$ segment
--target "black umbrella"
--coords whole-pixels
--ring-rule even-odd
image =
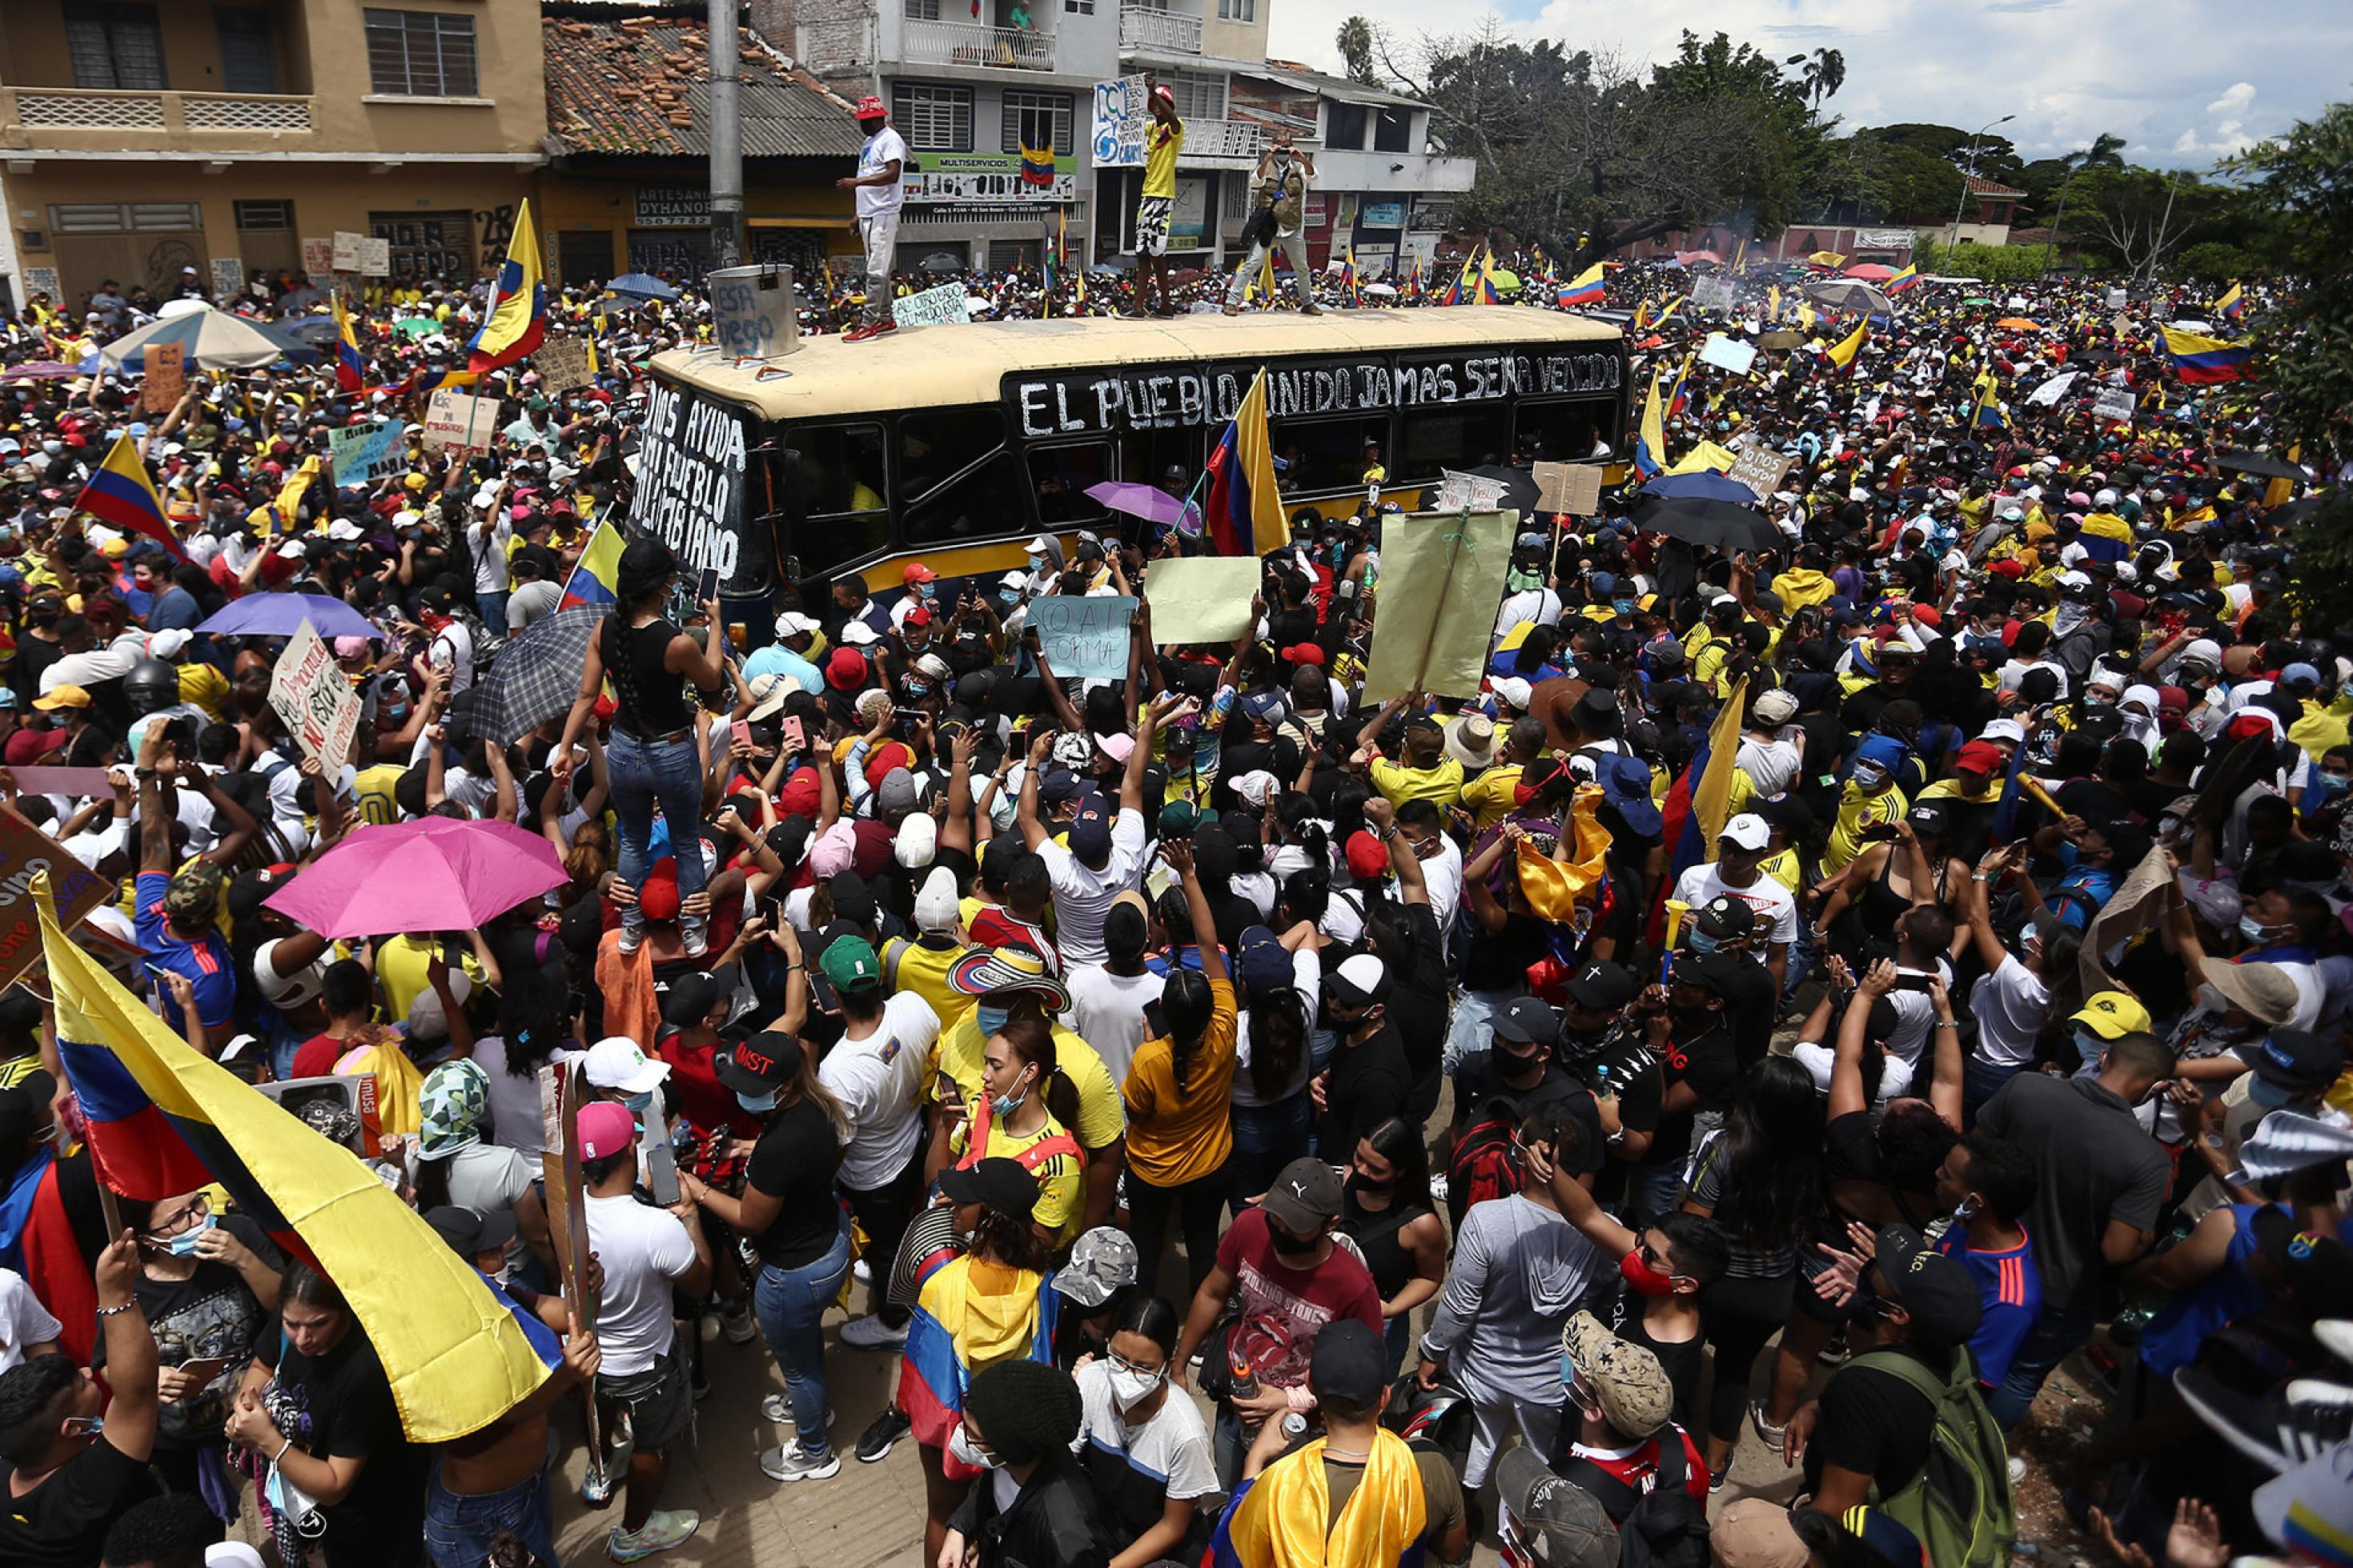
[[[292,311],[308,310],[325,301],[329,298],[326,290],[314,287],[306,287],[291,290],[280,298],[278,303],[282,311]]]
[[[470,734],[509,743],[565,711],[575,698],[588,645],[610,610],[601,605],[560,610],[536,622],[501,648],[481,681],[474,687]]]
[[[1531,470],[1501,465],[1486,465],[1466,470],[1471,475],[1497,482],[1502,488],[1498,506],[1503,509],[1518,510],[1524,517],[1533,516],[1536,510],[1540,492]]]
[[[2288,525],[2301,523],[2313,515],[2332,500],[2330,495],[2307,496],[2275,508],[2264,514],[2263,521],[2267,523]]]
[[[2121,363],[2124,356],[2114,351],[2104,347],[2093,346],[2075,350],[2072,355],[2072,362],[2093,364],[2110,364]]]
[[[1753,509],[1725,500],[1701,498],[1663,498],[1648,500],[1633,516],[1637,527],[1701,546],[1713,546],[1736,551],[1759,552],[1779,548],[1783,541],[1774,525]]]
[[[2271,455],[2236,448],[2221,448],[2215,454],[2214,463],[2220,468],[2262,477],[2308,482],[2312,476],[2298,465]]]

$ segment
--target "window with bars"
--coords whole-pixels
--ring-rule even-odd
[[[1016,154],[1029,148],[1050,146],[1058,156],[1073,153],[1073,102],[1071,95],[1007,89],[1002,96],[1002,151]]]
[[[88,89],[162,90],[168,87],[156,5],[150,4],[89,4],[87,0],[63,0],[69,60],[76,86]]]
[[[367,49],[374,93],[389,96],[469,98],[477,96],[479,83],[474,24],[471,16],[368,8],[364,12]]]
[[[904,0],[904,16],[909,19],[936,21],[941,19],[940,0]]]
[[[220,52],[223,90],[235,93],[275,94],[278,89],[276,41],[269,13],[257,8],[216,7],[216,26]]]
[[[79,235],[200,230],[203,226],[197,203],[78,203],[52,205],[49,208],[51,227],[58,234]]]
[[[289,201],[240,200],[235,203],[236,227],[241,232],[285,232],[293,230],[292,204]]]
[[[1093,0],[1063,0],[1063,8],[1066,13],[1079,15],[1093,15],[1095,7]]]
[[[1248,24],[1255,22],[1255,0],[1219,0],[1218,14],[1220,20]]]
[[[1158,84],[1170,88],[1179,118],[1187,121],[1223,120],[1226,116],[1226,82],[1224,78],[1178,72],[1161,74]]]
[[[967,152],[973,149],[974,97],[970,89],[934,85],[900,83],[893,87],[892,123],[912,151]]]

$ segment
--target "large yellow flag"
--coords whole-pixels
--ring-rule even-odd
[[[1706,765],[1692,788],[1691,809],[1699,825],[1704,858],[1712,858],[1728,816],[1734,773],[1745,715],[1747,676],[1736,680],[1712,728]]]
[[[208,1174],[282,1247],[307,1253],[341,1290],[384,1366],[407,1437],[417,1443],[440,1443],[479,1431],[541,1384],[548,1371],[510,1311],[476,1272],[361,1161],[175,1036],[58,926],[43,879],[36,887],[43,949],[55,997],[58,1047],[104,1168],[148,1174],[146,1196],[192,1190]]]
[[[1866,339],[1868,321],[1859,321],[1852,332],[1840,342],[1825,350],[1825,358],[1835,367],[1842,371],[1851,368]]]

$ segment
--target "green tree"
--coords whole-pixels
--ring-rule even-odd
[[[1335,43],[1345,63],[1345,73],[1349,79],[1368,85],[1383,85],[1373,63],[1375,42],[1371,26],[1362,16],[1351,16],[1343,22],[1337,32]]]
[[[1846,79],[1846,68],[1842,52],[1835,48],[1822,47],[1815,49],[1810,56],[1802,53],[1788,57],[1785,64],[1801,67],[1799,80],[1802,90],[1818,114],[1822,100],[1835,95]]]

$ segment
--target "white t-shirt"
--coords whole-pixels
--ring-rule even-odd
[[[0,1267],[0,1374],[26,1360],[30,1347],[57,1341],[63,1331],[60,1323],[44,1308],[24,1279],[12,1270]]]
[[[863,143],[857,173],[861,179],[882,172],[895,160],[903,166],[908,154],[904,142],[894,129],[887,124]],[[904,179],[874,185],[860,185],[856,191],[856,213],[860,219],[899,210],[903,203]]]
[[[281,939],[273,939],[257,948],[252,963],[253,976],[265,1000],[280,1010],[300,1007],[322,993],[324,971],[331,952],[322,952],[309,964],[290,974],[279,974],[274,966],[275,950]]]
[[[510,583],[508,547],[512,538],[512,520],[503,507],[494,517],[490,533],[483,534],[479,518],[467,529],[467,542],[475,558],[474,587],[477,594],[506,592]],[[501,628],[491,627],[493,635]]]
[[[1057,945],[1065,966],[1102,963],[1108,957],[1101,938],[1104,916],[1118,894],[1135,887],[1142,876],[1146,836],[1141,811],[1122,808],[1113,815],[1111,825],[1112,851],[1101,871],[1085,866],[1063,845],[1049,839],[1039,850],[1049,872],[1057,921]]]
[[[667,1210],[638,1203],[632,1195],[590,1196],[585,1200],[590,1247],[601,1263],[606,1282],[596,1328],[602,1351],[602,1377],[626,1378],[648,1373],[672,1344],[671,1283],[692,1268],[696,1255],[685,1225]]]
[[[1752,946],[1794,943],[1798,932],[1795,897],[1774,878],[1759,873],[1749,887],[1735,888],[1723,881],[1715,861],[1689,868],[1677,879],[1672,897],[1685,902],[1694,913],[1704,904],[1721,894],[1736,898],[1750,907],[1761,930]]]
[[[928,1057],[940,1031],[940,1020],[929,1003],[911,991],[888,996],[875,1031],[861,1039],[842,1038],[821,1060],[818,1079],[842,1104],[851,1122],[850,1138],[842,1150],[838,1177],[841,1185],[862,1192],[884,1187],[905,1168],[921,1132],[918,1098]]]
[[[1310,1055],[1303,1041],[1299,1062],[1288,1081],[1276,1086],[1272,1095],[1261,1099],[1250,1073],[1252,1034],[1250,1010],[1243,1006],[1237,1017],[1237,1066],[1230,1093],[1233,1104],[1250,1107],[1278,1103],[1305,1090],[1312,1068]],[[1299,991],[1307,1018],[1315,1018],[1320,1005],[1322,966],[1318,951],[1304,946],[1293,954],[1293,986]]]
[[[1769,742],[1745,733],[1737,749],[1736,765],[1747,773],[1758,795],[1770,799],[1782,795],[1796,781],[1803,760],[1799,746],[1788,737],[1790,731],[1786,730]]]
[[[1146,1004],[1158,1001],[1165,988],[1166,977],[1148,971],[1134,976],[1114,974],[1098,963],[1071,968],[1063,976],[1072,1002],[1061,1020],[1101,1055],[1115,1083],[1124,1084],[1136,1049],[1149,1037],[1142,1012]]]
[[[1109,1361],[1097,1359],[1075,1373],[1082,1402],[1082,1452],[1088,1447],[1120,1458],[1165,1489],[1166,1497],[1187,1501],[1219,1491],[1208,1429],[1197,1405],[1180,1391],[1171,1391],[1142,1426],[1129,1426],[1111,1394]]]
[[[1978,1025],[1978,1040],[1972,1055],[1993,1066],[2015,1067],[2031,1064],[2035,1057],[2038,1037],[2048,1012],[2049,989],[2041,979],[2015,958],[2005,958],[2000,968],[1976,980],[1969,994],[1969,1007]]]
[[[469,689],[474,677],[474,649],[470,630],[463,622],[453,619],[435,635],[428,651],[428,662],[434,667],[450,670],[450,691],[453,696]]]
[[[486,1213],[511,1212],[522,1196],[531,1192],[537,1169],[520,1153],[501,1145],[485,1142],[463,1149],[446,1158],[446,1177],[451,1204]],[[506,1250],[510,1264],[519,1264],[528,1250],[520,1235],[509,1242]],[[412,1147],[407,1163],[413,1184],[420,1164]]]

